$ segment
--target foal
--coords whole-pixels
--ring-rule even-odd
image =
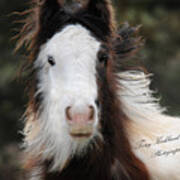
[[[160,180],[180,179],[180,122],[178,118],[172,118],[163,114],[163,110],[152,96],[152,92],[149,88],[149,75],[139,70],[125,70],[120,61],[130,56],[141,46],[141,38],[131,36],[138,30],[127,25],[117,31],[111,3],[107,0],[90,0],[86,3],[73,3],[67,6],[60,0],[34,0],[32,9],[27,11],[28,16],[19,36],[17,50],[25,43],[29,54],[29,59],[27,63],[29,68],[29,81],[28,85],[29,97],[29,102],[25,117],[26,121],[24,132],[25,161],[24,166],[27,175],[26,179],[33,180],[145,180],[153,179]]]

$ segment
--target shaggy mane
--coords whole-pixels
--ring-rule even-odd
[[[15,51],[17,51],[24,46],[29,53],[29,57],[28,57],[31,62],[33,61],[38,51],[37,42],[36,43],[37,38],[40,28],[40,19],[38,18],[40,14],[40,8],[43,7],[45,0],[32,0],[30,4],[31,9],[30,7],[27,11],[26,9],[24,12],[15,13],[18,14],[20,16],[25,17],[25,18],[15,22],[19,22],[23,24],[23,25],[19,31],[19,33],[13,38],[16,39],[17,39],[16,48],[15,46]],[[109,28],[111,29],[111,33],[114,33],[116,28],[116,24],[114,18],[114,12],[112,8],[111,3],[109,0],[107,5],[110,12],[111,10],[110,19],[110,23],[111,23]],[[81,6],[86,6],[86,3],[82,3],[81,1]],[[62,3],[65,1],[61,0],[57,0]],[[79,1],[77,0],[77,4]]]
[[[23,25],[19,31],[19,33],[13,39],[17,39],[16,48],[15,46],[15,51],[17,51],[23,47],[24,45],[28,53],[28,59],[31,63],[34,61],[39,49],[39,46],[37,46],[37,38],[40,28],[39,16],[40,12],[40,7],[42,7],[44,3],[43,1],[34,0],[29,4],[31,4],[31,8],[20,13],[17,13],[21,16],[26,18],[17,21],[22,23]],[[130,27],[128,23],[122,25],[118,29],[114,19],[114,12],[111,5],[110,1],[108,1],[108,8],[110,9],[111,13],[110,20],[111,24],[110,26],[112,37],[108,40],[109,48],[110,46],[117,56],[119,60],[119,64],[121,64],[121,60],[130,57],[139,50],[140,46],[141,48],[144,42],[142,38],[137,36],[140,26],[134,27]]]

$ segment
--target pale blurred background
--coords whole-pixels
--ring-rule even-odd
[[[113,0],[116,8],[118,21],[120,24],[127,21],[132,25],[142,24],[141,35],[146,38],[146,43],[139,56],[142,62],[148,70],[149,72],[154,73],[152,88],[158,91],[157,97],[161,97],[161,104],[167,107],[169,114],[180,116],[180,0]],[[7,16],[14,11],[23,11],[25,7],[28,7],[28,0],[15,0],[11,1],[5,0],[0,0],[0,180],[18,180],[22,179],[19,168],[20,144],[22,137],[20,133],[22,126],[20,119],[24,111],[27,98],[23,91],[24,88],[22,83],[17,82],[16,78],[20,63],[22,63],[23,59],[22,52],[18,54],[13,54],[13,50],[15,42],[10,40],[14,34],[13,29],[17,27],[12,22],[17,18],[13,16]]]

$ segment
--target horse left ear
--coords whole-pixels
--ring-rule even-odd
[[[43,44],[48,39],[56,32],[63,21],[64,16],[65,14],[63,10],[64,8],[64,0],[35,0],[37,1],[38,13],[38,32],[39,32],[38,36],[38,40],[40,44]]]
[[[87,9],[88,13],[92,15],[93,16],[94,16],[104,22],[104,24],[108,25],[110,32],[112,32],[114,27],[115,27],[114,14],[112,4],[110,1],[111,0],[89,0],[87,4]]]
[[[46,25],[47,21],[51,21],[51,17],[54,16],[55,13],[59,11],[59,10],[63,8],[64,0],[38,0],[38,2],[37,2],[39,5],[40,10],[39,17],[40,23],[44,24],[42,23],[45,23]]]

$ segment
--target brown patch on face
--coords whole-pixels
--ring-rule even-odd
[[[122,177],[131,179],[135,178],[139,180],[149,180],[149,175],[148,171],[146,167],[135,155],[132,151],[132,148],[129,142],[128,137],[127,128],[130,126],[128,125],[130,121],[123,111],[122,112],[121,103],[119,97],[118,98],[119,86],[118,77],[116,76],[115,69],[116,65],[114,52],[110,50],[111,48],[109,44],[109,59],[106,68],[100,67],[99,71],[104,78],[100,77],[102,78],[98,80],[100,98],[100,102],[103,103],[104,109],[102,113],[106,114],[100,118],[106,118],[100,121],[103,122],[102,131],[107,140],[111,142],[114,146],[111,146],[114,152],[115,158],[117,163],[113,164],[112,170],[116,177],[119,172],[122,172]]]

